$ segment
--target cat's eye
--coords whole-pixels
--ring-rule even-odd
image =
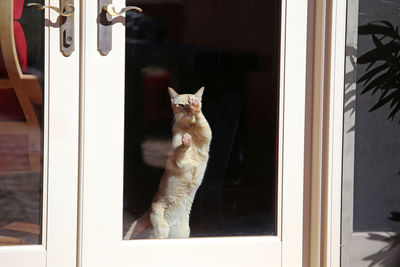
[[[177,104],[181,107],[184,107],[186,105],[182,104]]]

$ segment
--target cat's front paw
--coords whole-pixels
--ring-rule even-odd
[[[187,133],[183,135],[182,140],[182,145],[187,148],[188,147],[190,146],[192,139],[191,135]]]
[[[201,109],[201,106],[199,100],[195,97],[189,97],[189,100],[188,100],[190,107],[194,114],[195,113],[199,113]]]

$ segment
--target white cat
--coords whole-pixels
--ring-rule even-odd
[[[171,149],[167,161],[165,170],[160,182],[157,192],[153,199],[150,209],[140,218],[133,223],[123,239],[129,239],[134,238],[139,234],[143,235],[143,231],[146,231],[145,236],[149,238],[186,238],[190,236],[189,218],[192,205],[196,192],[202,181],[206,168],[209,155],[209,149],[212,135],[210,127],[201,110],[204,87],[201,87],[195,95],[187,94],[178,95],[172,88],[168,88],[169,94],[171,98],[171,104],[174,115],[174,124],[172,130],[173,135]]]

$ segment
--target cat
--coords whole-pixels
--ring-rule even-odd
[[[202,87],[194,94],[183,94],[179,95],[173,88],[169,87],[168,90],[170,96],[172,109],[174,114],[174,120],[172,130],[172,142],[170,152],[167,159],[165,170],[163,174],[157,191],[152,201],[150,209],[142,216],[131,225],[124,239],[130,239],[139,235],[149,238],[186,238],[190,236],[189,218],[192,205],[196,192],[202,181],[206,169],[209,156],[209,151],[212,134],[211,129],[206,119],[201,110],[204,87]]]

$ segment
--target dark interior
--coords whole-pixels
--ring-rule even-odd
[[[126,58],[124,200],[124,230],[149,207],[163,172],[163,155],[171,137],[172,112],[166,87],[171,86],[179,93],[193,93],[204,85],[203,112],[211,127],[213,135],[208,166],[203,182],[196,195],[192,209],[190,223],[192,236],[276,235],[276,231],[277,157],[278,108],[280,41],[280,1],[207,0],[165,1],[148,2],[126,1],[126,5],[138,5],[145,13],[128,12],[126,18]]]

